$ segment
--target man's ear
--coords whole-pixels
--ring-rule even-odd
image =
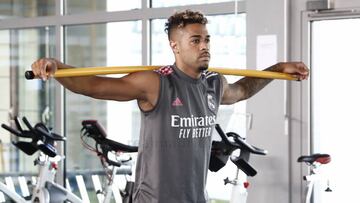
[[[177,42],[172,40],[170,40],[169,43],[172,50],[174,54],[179,53],[178,46]]]

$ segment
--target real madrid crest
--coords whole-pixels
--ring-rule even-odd
[[[210,94],[207,94],[207,100],[208,106],[210,110],[215,112],[216,108],[214,96]]]

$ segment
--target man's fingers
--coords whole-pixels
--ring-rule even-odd
[[[31,65],[32,69],[33,72],[35,76],[39,76],[40,74],[40,69],[38,68],[39,66],[39,62],[37,61],[35,62]]]
[[[295,62],[294,67],[294,71],[297,75],[296,77],[300,80],[305,80],[307,79],[309,74],[309,70],[306,65],[302,62]]]
[[[297,79],[300,80],[306,80],[308,78],[309,74],[309,70],[308,68],[304,63],[300,62],[294,62],[296,63],[292,64],[293,65],[293,69],[295,77],[299,78]]]
[[[40,68],[39,66],[40,72],[40,76],[42,80],[46,80],[46,70],[47,62],[43,61],[40,63]]]
[[[56,68],[54,64],[51,60],[43,59],[39,59],[31,65],[32,70],[35,76],[40,78],[45,81],[46,80],[48,80],[51,74],[52,75],[53,73],[55,68]]]
[[[49,78],[50,72],[52,71],[53,67],[52,68],[53,64],[51,61],[46,61],[46,62],[43,68],[42,67],[43,73],[43,79],[48,80]]]
[[[308,77],[308,75],[306,74],[300,74],[296,77],[300,80],[306,80]]]
[[[308,75],[309,71],[309,70],[306,65],[302,62],[301,62],[297,64],[298,69],[299,69],[301,74]]]

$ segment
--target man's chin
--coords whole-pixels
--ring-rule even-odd
[[[203,64],[199,66],[198,70],[201,72],[206,71],[209,67],[209,65],[207,64]]]
[[[208,68],[208,66],[200,66],[199,69],[200,72],[206,71]]]

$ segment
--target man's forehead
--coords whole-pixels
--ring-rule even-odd
[[[206,25],[198,24],[189,24],[187,25],[181,29],[180,30],[185,33],[189,35],[196,35],[205,36],[203,35],[207,36],[208,35],[208,31],[206,27]]]
[[[208,31],[205,25],[197,23],[193,23],[195,24],[187,24],[187,25],[183,27],[173,28],[171,36],[172,39],[174,39],[178,37],[190,37],[196,35],[203,37],[205,37],[209,36]]]

